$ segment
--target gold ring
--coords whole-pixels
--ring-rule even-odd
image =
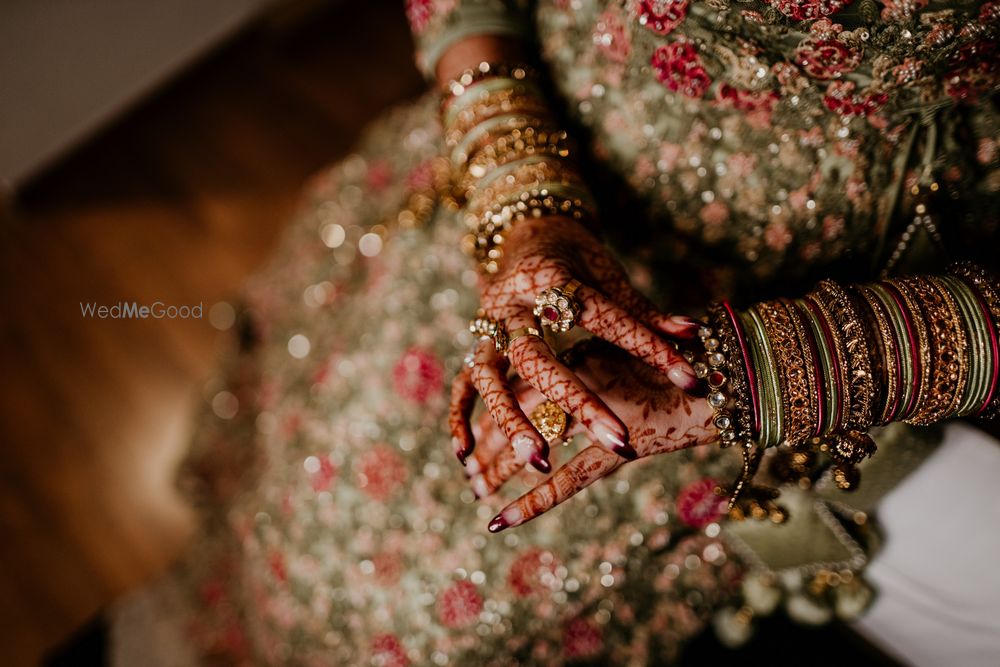
[[[578,301],[574,296],[581,284],[578,280],[572,279],[564,287],[551,287],[544,290],[536,296],[535,301],[534,313],[541,323],[555,333],[563,333],[569,331],[575,324],[581,307]]]
[[[524,336],[533,336],[544,340],[543,335],[537,328],[530,326],[524,326],[508,332],[506,349],[509,349],[515,340]]]
[[[479,309],[476,314],[476,317],[470,321],[469,327],[469,331],[481,338],[487,338],[491,339],[497,352],[503,354],[507,348],[509,340],[506,330],[499,322],[492,318],[487,317],[484,309]]]
[[[529,419],[545,440],[550,444],[562,438],[568,424],[568,415],[554,402],[549,399],[540,404],[531,412]]]

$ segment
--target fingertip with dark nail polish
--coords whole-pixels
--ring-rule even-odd
[[[549,474],[552,469],[551,463],[545,458],[538,454],[535,454],[530,460],[531,465],[538,471],[545,474]]]
[[[506,521],[501,514],[494,517],[490,522],[488,526],[489,532],[493,533],[497,533],[502,531],[508,527],[508,525]]]
[[[638,457],[638,453],[634,448],[629,445],[614,445],[613,450],[617,455],[630,461],[636,460]]]

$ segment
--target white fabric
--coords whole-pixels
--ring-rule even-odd
[[[866,578],[876,587],[877,597],[871,609],[853,626],[881,648],[903,662],[920,667],[997,667],[1000,663],[1000,442],[979,430],[958,422],[946,426],[944,441],[930,458],[883,499],[875,512],[886,534],[886,544],[867,569]]]

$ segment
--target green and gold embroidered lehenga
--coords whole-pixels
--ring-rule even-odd
[[[458,248],[463,226],[455,213],[428,200],[442,148],[437,96],[429,94],[374,121],[352,156],[314,177],[273,261],[246,289],[238,346],[211,386],[182,479],[202,518],[202,533],[172,572],[124,607],[115,637],[155,655],[168,643],[182,665],[199,660],[226,664],[373,665],[657,664],[676,660],[685,641],[714,622],[731,642],[744,634],[749,610],[761,614],[781,604],[806,621],[858,614],[872,595],[859,573],[878,541],[876,523],[864,514],[933,448],[935,432],[895,426],[876,436],[880,446],[858,494],[788,492],[794,520],[785,526],[727,525],[709,500],[715,480],[730,479],[740,465],[736,453],[703,448],[634,463],[528,525],[491,536],[485,526],[504,500],[475,501],[448,445],[446,388],[471,341],[466,322],[477,306],[475,266]],[[532,36],[553,84],[553,102],[589,149],[588,180],[600,201],[606,232],[638,284],[667,309],[683,313],[721,295],[739,301],[768,295],[804,293],[816,277],[842,276],[855,281],[962,257],[994,263],[1000,211],[1000,118],[996,104],[1000,73],[1000,3],[914,0],[624,0],[548,0],[524,4],[465,0],[409,0],[407,10],[425,68],[452,41],[481,32]],[[540,479],[527,470],[499,495],[509,499]],[[579,443],[553,452],[553,465],[566,460]]]

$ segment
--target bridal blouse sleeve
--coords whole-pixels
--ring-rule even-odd
[[[448,47],[463,39],[478,35],[523,37],[528,31],[526,3],[513,0],[405,0],[406,13],[416,45],[416,64],[428,79],[433,79],[437,62]]]

